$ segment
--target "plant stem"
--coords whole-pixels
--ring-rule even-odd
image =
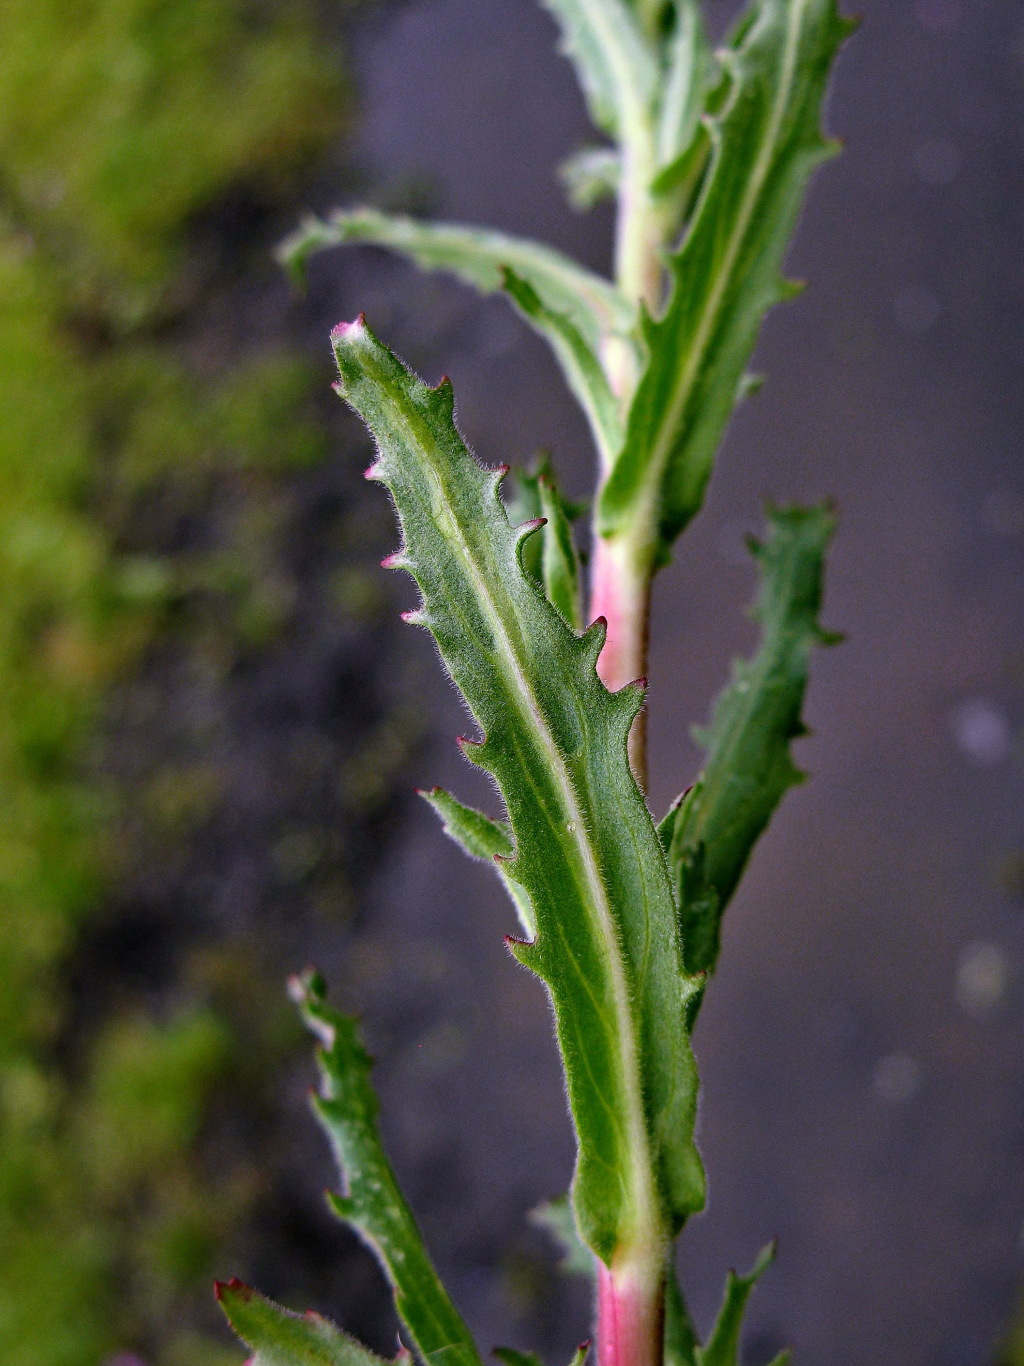
[[[610,1269],[598,1260],[598,1366],[661,1366],[663,1350],[664,1304],[664,1257],[659,1249],[645,1249],[645,1255],[616,1262]]]
[[[648,557],[638,557],[628,539],[597,536],[595,540],[592,574],[590,620],[603,616],[607,623],[607,638],[598,663],[598,673],[610,692],[646,675],[647,662],[651,576]],[[645,712],[641,712],[633,726],[629,740],[630,762],[638,782],[643,789],[647,782]]]
[[[632,536],[608,538],[595,531],[589,620],[604,616],[609,631],[598,664],[599,675],[611,691],[647,675],[650,595],[653,562],[644,542],[637,540],[635,527]],[[664,276],[660,258],[664,227],[649,190],[655,167],[653,132],[647,129],[648,136],[635,137],[623,144],[623,172],[619,194],[615,256],[616,284],[625,295],[652,310],[659,306]],[[646,716],[642,710],[634,723],[629,740],[630,762],[640,787],[647,787]],[[624,410],[628,410],[637,378],[628,369],[615,364],[612,381]]]
[[[590,619],[605,617],[608,635],[597,665],[601,679],[612,692],[647,674],[651,582],[654,568],[649,528],[637,525],[622,535],[604,537],[595,529],[590,591]],[[649,1236],[617,1252],[608,1266],[598,1259],[597,1306],[598,1366],[663,1366],[665,1279],[665,1241],[652,1229]],[[628,141],[623,147],[623,173],[619,195],[615,265],[616,282],[624,294],[654,311],[660,302],[664,276],[660,258],[664,228],[649,191],[654,172],[653,136]],[[646,718],[642,710],[634,722],[629,738],[629,759],[641,790],[647,783]],[[628,411],[637,379],[630,366],[612,354],[612,383],[624,411]],[[651,16],[657,9],[656,3],[645,6]],[[610,471],[602,470],[602,482]]]

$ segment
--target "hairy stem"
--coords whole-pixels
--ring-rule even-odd
[[[643,1249],[638,1256],[617,1260],[610,1268],[598,1262],[598,1303],[597,1308],[598,1366],[661,1366],[664,1319],[664,1255],[660,1246]]]
[[[609,634],[598,663],[599,676],[611,691],[647,675],[650,595],[653,563],[650,555],[636,548],[627,538],[604,538],[595,529],[591,585],[590,620],[605,617]],[[655,166],[653,136],[633,140],[623,147],[624,167],[619,193],[615,258],[616,283],[623,294],[653,311],[659,306],[665,274],[660,260],[665,227],[649,193]],[[630,762],[639,785],[647,787],[646,716],[642,710],[634,722],[629,741]],[[636,377],[630,366],[615,364],[612,379],[623,409],[627,410],[635,389]]]

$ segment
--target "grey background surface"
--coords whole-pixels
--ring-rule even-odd
[[[743,612],[754,583],[741,538],[758,527],[763,500],[836,498],[843,518],[830,569],[826,622],[849,640],[816,660],[800,761],[814,776],[787,799],[730,912],[722,964],[697,1034],[704,1089],[699,1134],[711,1181],[710,1209],[685,1232],[680,1260],[699,1324],[708,1325],[728,1265],[746,1266],[769,1237],[780,1237],[780,1256],[752,1304],[751,1361],[791,1342],[801,1363],[983,1363],[1011,1311],[1020,1277],[1024,1186],[1023,922],[1014,852],[1024,844],[1024,472],[1024,64],[1024,10],[1011,0],[872,0],[840,64],[828,121],[848,150],[817,177],[790,266],[811,285],[802,299],[771,316],[757,359],[770,382],[731,427],[704,515],[657,586],[651,675],[652,803],[659,811],[693,776],[699,755],[689,735],[754,632]],[[586,1294],[557,1276],[524,1211],[567,1184],[573,1150],[543,991],[506,956],[500,937],[515,925],[488,870],[466,864],[423,809],[385,875],[346,964],[327,964],[345,1002],[361,1007],[376,1055],[388,1139],[439,1260],[480,1339],[565,1355],[587,1330]],[[501,226],[552,242],[606,270],[611,218],[568,212],[552,171],[589,133],[568,65],[553,53],[554,26],[533,0],[410,0],[363,25],[356,52],[362,96],[361,154],[370,177],[407,199],[415,189],[439,215]],[[430,380],[452,375],[462,429],[486,462],[517,462],[548,444],[573,493],[588,487],[586,432],[543,348],[500,301],[481,301],[443,277],[423,278],[380,252],[362,250],[324,256],[314,265],[309,318],[325,326],[364,309],[373,327]],[[437,741],[417,777],[482,801],[488,794],[449,742],[466,724],[421,632],[409,631]]]

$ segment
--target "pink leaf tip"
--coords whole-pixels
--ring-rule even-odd
[[[355,333],[366,329],[365,314],[361,312],[355,320],[350,322],[340,322],[331,330],[330,338],[333,343],[345,341]]]
[[[214,1292],[218,1301],[222,1301],[225,1294],[229,1293],[235,1295],[244,1303],[248,1303],[254,1294],[253,1289],[237,1278],[232,1278],[226,1283],[218,1281],[214,1281]]]

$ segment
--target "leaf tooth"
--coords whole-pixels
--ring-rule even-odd
[[[346,1222],[355,1222],[356,1213],[354,1204],[351,1198],[332,1191],[325,1191],[325,1195],[328,1206],[335,1215]]]
[[[543,517],[537,517],[520,524],[513,528],[514,541],[513,545],[517,564],[522,572],[529,573],[524,558],[526,547],[531,538],[547,524],[547,519]]]
[[[606,640],[608,627],[606,616],[600,615],[593,620],[578,639],[583,647],[583,656],[592,669],[596,670],[597,662]]]
[[[433,406],[439,408],[444,417],[448,421],[452,421],[454,416],[454,392],[452,383],[448,375],[443,375],[437,385],[432,388],[428,387],[426,391],[428,398],[435,400]]]
[[[360,333],[366,330],[365,312],[360,312],[354,321],[341,321],[332,328],[330,335],[330,340],[334,345],[356,339]]]
[[[456,736],[456,743],[465,758],[474,765],[483,765],[483,756],[486,746],[486,739],[475,740],[465,736]]]
[[[429,628],[429,621],[426,612],[420,608],[416,608],[400,613],[401,620],[407,624]]]
[[[364,472],[364,478],[369,481],[384,482],[385,477],[382,462],[376,459]],[[332,386],[337,392],[341,393],[341,386],[336,384]]]
[[[407,556],[404,547],[403,548],[388,555],[380,561],[380,567],[387,570],[408,569],[411,567],[411,563]]]
[[[247,1303],[252,1299],[254,1292],[252,1288],[238,1278],[234,1277],[225,1283],[218,1280],[214,1280],[214,1294],[219,1303],[228,1294],[232,1294],[238,1297],[243,1303]]]
[[[538,940],[528,941],[510,935],[505,937],[505,945],[513,957],[522,965],[539,976],[543,976],[540,964],[542,958]]]

